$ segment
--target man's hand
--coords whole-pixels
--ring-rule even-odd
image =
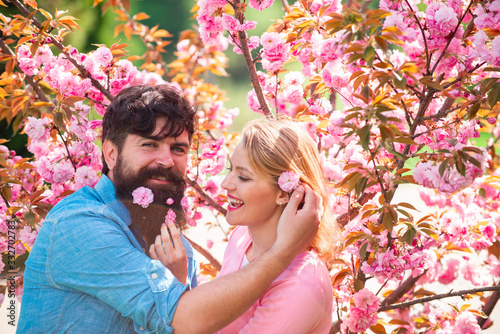
[[[155,243],[151,245],[149,252],[152,259],[161,261],[184,286],[187,282],[188,268],[188,263],[186,253],[179,232],[173,223],[169,222],[168,224],[163,224],[161,228],[161,234],[156,237]]]
[[[292,193],[288,204],[281,215],[278,225],[277,238],[273,247],[279,254],[288,254],[288,260],[292,260],[309,246],[311,242],[316,235],[323,212],[322,198],[317,194],[307,185],[299,185],[296,190]],[[304,205],[299,209],[301,203]]]

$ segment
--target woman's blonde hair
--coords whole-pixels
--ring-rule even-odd
[[[327,185],[316,144],[307,131],[295,122],[288,120],[280,120],[258,119],[248,123],[243,130],[241,140],[246,150],[251,167],[257,174],[276,189],[280,189],[278,179],[282,172],[293,171],[299,175],[302,182],[308,185],[318,194],[322,197],[324,209],[318,232],[311,245],[326,264],[330,265],[337,251],[337,243],[339,236],[339,228],[329,207],[329,198]]]

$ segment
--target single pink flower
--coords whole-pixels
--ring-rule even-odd
[[[300,176],[296,173],[293,171],[287,171],[282,173],[278,179],[278,183],[281,189],[287,193],[291,192],[296,189],[298,185],[300,180]]]
[[[167,205],[172,205],[174,202],[175,201],[171,198],[168,198],[166,202]]]
[[[147,208],[153,201],[154,199],[154,195],[150,188],[143,187],[139,187],[132,192],[133,199],[133,203],[142,206],[143,208]]]
[[[169,209],[166,216],[165,217],[165,223],[169,223],[170,222],[175,223],[176,216],[175,212],[171,209]]]

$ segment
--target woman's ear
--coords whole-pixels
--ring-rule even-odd
[[[112,171],[116,164],[118,157],[118,150],[116,145],[109,140],[105,140],[103,143],[102,147],[103,155],[107,165],[108,165],[109,170]]]
[[[289,200],[289,196],[286,192],[282,191],[280,191],[280,193],[278,197],[277,198],[277,205],[285,205],[287,204]]]

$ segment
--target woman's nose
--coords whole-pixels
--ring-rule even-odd
[[[221,187],[226,190],[229,190],[231,187],[232,182],[230,180],[230,173],[232,172],[229,172],[225,177],[221,184]]]

